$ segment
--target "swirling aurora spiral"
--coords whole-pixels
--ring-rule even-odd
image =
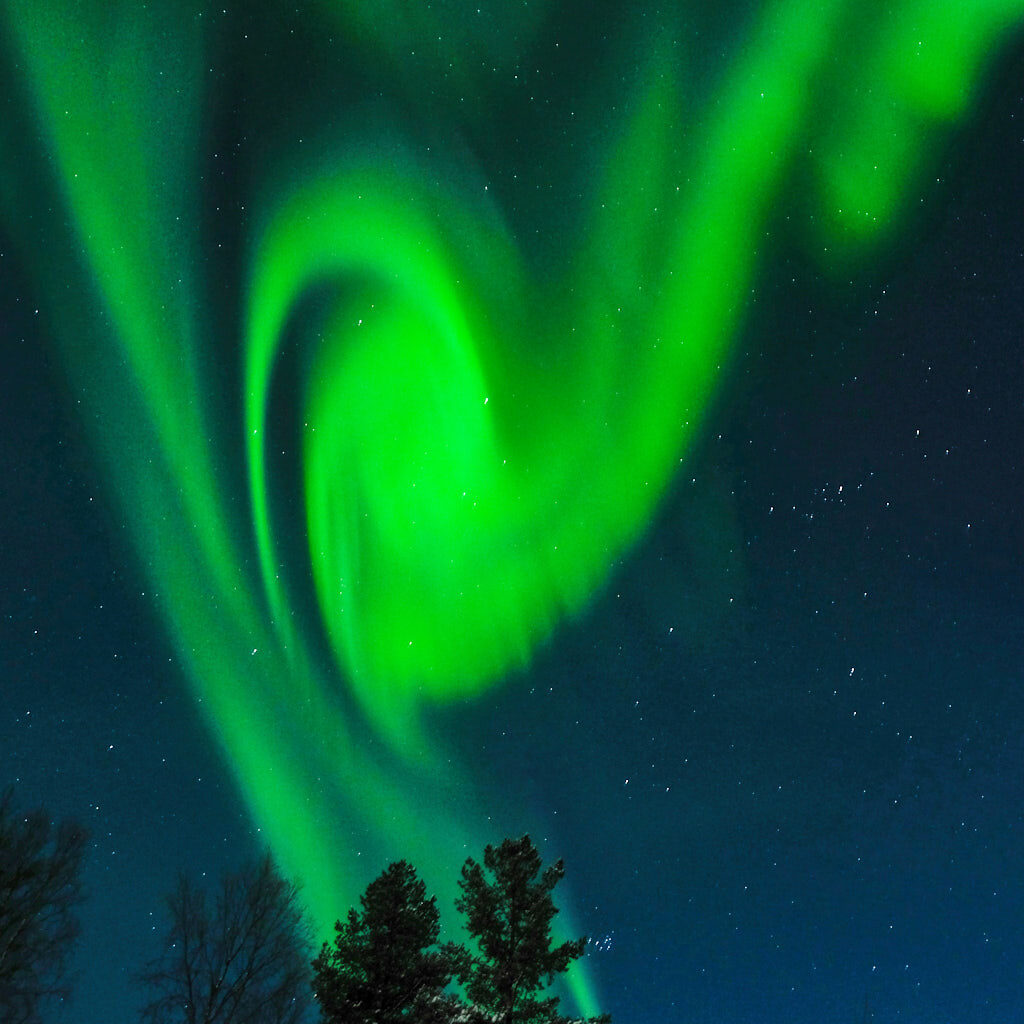
[[[173,3],[158,10],[10,0],[3,20],[9,75],[44,129],[46,155],[4,127],[4,216],[54,310],[76,305],[54,328],[92,435],[194,691],[260,827],[326,927],[353,899],[363,879],[360,851],[409,856],[438,889],[466,854],[488,841],[479,787],[460,777],[423,725],[423,706],[483,695],[513,667],[523,665],[563,619],[580,611],[645,527],[686,451],[737,327],[769,216],[785,179],[798,170],[817,184],[810,249],[844,267],[898,227],[901,203],[919,181],[941,129],[969,113],[988,60],[1023,14],[1020,0],[859,4],[837,0],[777,0],[760,11],[703,109],[693,110],[670,23],[664,18],[592,170],[593,189],[563,272],[544,280],[498,206],[480,189],[446,180],[424,156],[348,131],[322,166],[265,181],[257,194],[242,315],[240,402],[225,402],[204,376],[213,327],[194,217],[206,59],[227,43]],[[302,450],[300,530],[309,547],[306,565],[291,564],[294,505],[280,498],[270,446],[284,350],[290,342],[304,347],[294,401]],[[323,5],[321,16],[363,50],[400,66],[410,38],[439,30],[426,12],[390,36],[362,3]],[[18,181],[26,167],[46,167],[70,217],[29,209]],[[288,343],[297,312],[311,293],[328,295],[315,328]],[[570,984],[580,1010],[597,1011],[595,987],[581,968]],[[303,590],[314,593],[320,623],[305,622]],[[246,482],[224,459],[244,450]],[[544,32],[534,13],[525,40]],[[324,636],[334,664],[319,656]]]

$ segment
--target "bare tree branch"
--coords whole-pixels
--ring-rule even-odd
[[[69,954],[80,929],[74,910],[83,897],[80,875],[87,839],[85,831],[75,823],[63,822],[55,826],[43,810],[17,814],[11,789],[0,795],[0,1019],[7,1024],[40,1024],[40,1010],[47,1000],[65,998],[69,992],[66,971]]]
[[[140,980],[154,996],[141,1013],[146,1024],[300,1024],[311,1010],[309,957],[311,946],[311,934],[303,918],[296,886],[281,877],[269,856],[223,879],[212,908],[204,892],[183,875],[167,902],[171,923],[163,952],[142,974]]]

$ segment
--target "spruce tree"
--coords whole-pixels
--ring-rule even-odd
[[[537,994],[583,954],[587,939],[581,938],[552,947],[551,924],[557,912],[551,893],[565,872],[561,859],[541,872],[541,859],[528,834],[519,839],[505,839],[499,847],[486,846],[483,866],[470,858],[465,862],[459,883],[462,893],[455,905],[465,917],[468,934],[474,939],[479,953],[465,952],[457,974],[468,996],[483,1018],[498,1024],[545,1024],[568,1021],[558,1013],[558,997],[537,998]],[[606,1016],[592,1019],[594,1023],[611,1020]]]
[[[350,909],[346,921],[336,923],[333,947],[325,942],[314,963],[314,988],[324,1024],[437,1024],[450,1018],[454,1000],[443,993],[454,973],[449,953],[431,949],[439,937],[439,914],[434,896],[427,899],[425,887],[412,866],[402,861],[392,864],[368,886],[360,901],[363,910]]]

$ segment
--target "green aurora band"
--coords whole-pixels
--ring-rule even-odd
[[[7,0],[3,23],[4,83],[24,109],[1,129],[0,208],[47,305],[74,392],[193,690],[259,826],[287,872],[303,881],[311,910],[325,928],[350,904],[382,856],[408,856],[448,905],[461,859],[495,838],[480,787],[462,777],[429,727],[428,709],[485,695],[590,600],[648,524],[698,428],[754,282],[768,222],[786,182],[807,181],[807,247],[827,270],[846,269],[896,232],[944,131],[970,114],[990,61],[1024,14],[1024,0],[897,0],[893,3],[781,0],[742,15],[741,40],[701,95],[680,44],[686,4],[645,33],[624,102],[585,150],[590,187],[575,224],[544,243],[567,255],[551,273],[521,239],[467,155],[459,175],[403,137],[403,118],[330,132],[312,160],[270,163],[243,196],[245,261],[234,319],[237,372],[226,393],[210,366],[223,326],[204,269],[209,241],[197,228],[209,68],[231,48],[212,7]],[[363,57],[384,66],[407,101],[417,87],[404,56],[443,37],[424,59],[444,84],[432,113],[459,128],[460,93],[472,92],[486,118],[486,92],[474,67],[524,65],[552,16],[552,5],[489,5],[485,30],[453,3],[411,13],[393,0],[322,3],[312,13]],[[301,513],[287,499],[277,437],[301,438]],[[569,981],[578,1009],[598,1012],[597,988],[582,966]],[[37,198],[48,180],[61,203]],[[304,537],[305,557],[296,566],[294,536]],[[281,433],[281,408],[298,418]]]

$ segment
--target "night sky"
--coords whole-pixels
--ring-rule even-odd
[[[561,900],[571,927],[589,936],[587,989],[618,1024],[860,1021],[959,1024],[1024,1021],[1024,697],[1024,356],[1024,52],[1019,33],[1000,39],[965,116],[930,135],[918,170],[907,169],[890,225],[843,258],[824,258],[804,157],[831,126],[826,102],[808,112],[784,172],[765,181],[749,281],[735,297],[711,392],[666,470],[658,499],[629,505],[630,525],[601,547],[547,626],[522,618],[527,654],[474,642],[475,619],[451,621],[455,662],[465,652],[467,676],[412,667],[415,718],[393,710],[404,697],[348,696],[348,665],[318,613],[314,570],[302,565],[301,469],[289,454],[267,472],[281,538],[275,557],[289,562],[289,619],[366,758],[414,801],[431,786],[434,758],[456,767],[431,799],[430,825],[347,818],[376,798],[355,778],[309,797],[323,836],[304,834],[295,866],[343,857],[350,901],[391,860],[407,857],[448,904],[461,860],[506,835],[531,832],[547,859],[565,858]],[[214,879],[285,836],[280,821],[246,791],[231,735],[211,723],[219,682],[203,683],[190,652],[192,621],[172,604],[158,545],[179,543],[174,508],[135,502],[139,467],[161,462],[144,424],[115,445],[102,420],[124,415],[115,387],[131,358],[73,354],[137,323],[117,313],[118,274],[74,235],[75,185],[66,190],[19,53],[33,19],[15,2],[3,30],[0,243],[0,787],[13,783],[19,802],[83,821],[92,833],[73,1003],[53,1018],[87,1024],[131,1019],[142,997],[130,978],[159,947],[163,898],[181,868]],[[453,29],[460,66],[443,46],[406,60],[401,47],[434,24],[426,13],[390,33],[313,5],[256,15],[189,8],[179,33],[205,36],[195,159],[165,173],[198,180],[187,255],[199,287],[186,308],[201,324],[196,377],[221,475],[215,478],[256,604],[275,600],[260,578],[259,525],[249,506],[242,351],[251,245],[282,182],[336,159],[356,123],[380,144],[373,159],[402,165],[405,144],[443,149],[424,188],[472,189],[481,181],[536,276],[556,278],[587,224],[582,197],[631,109],[622,81],[643,64],[644,18],[692,41],[687,122],[698,136],[720,114],[716,90],[756,35],[757,6],[732,5],[735,20],[607,3],[595,18],[569,3],[480,34],[454,2],[435,17]],[[647,434],[612,427],[603,446],[555,430],[547,443],[562,504],[599,486],[604,462],[643,463]],[[290,326],[265,427],[276,446],[306,364],[301,334],[327,331],[323,280]],[[541,379],[558,363],[518,320],[489,341],[496,348],[518,330]],[[440,385],[416,364],[395,374],[405,399]],[[621,335],[643,404],[642,325]],[[544,428],[541,387],[517,408],[537,438]],[[159,220],[175,207],[158,189],[128,203]],[[576,313],[563,297],[533,306],[563,325]],[[628,417],[633,386],[623,378],[606,408]],[[599,267],[624,276],[632,269],[627,242]],[[301,170],[259,177],[279,150]],[[329,924],[349,907],[341,895],[317,913]],[[480,254],[479,279],[500,263],[497,246]],[[323,129],[310,154],[285,141]],[[508,84],[484,89],[477,68],[485,64]],[[90,188],[103,190],[103,155],[92,161]],[[671,249],[657,229],[642,228],[647,247]],[[330,734],[310,740],[317,752],[349,740]],[[228,612],[210,584],[211,621]],[[483,358],[499,396],[501,362]],[[254,681],[252,701],[281,699]]]

